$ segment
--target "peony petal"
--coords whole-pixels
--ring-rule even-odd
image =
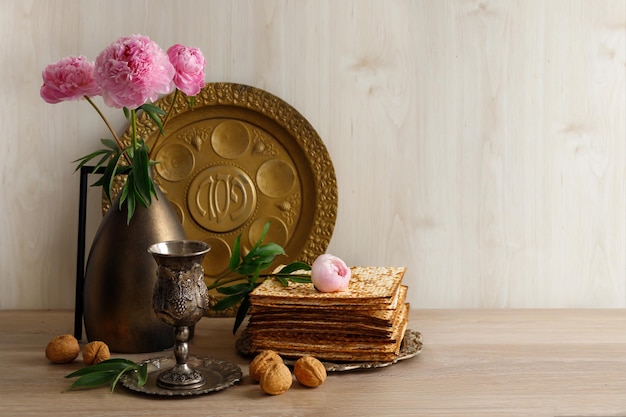
[[[93,97],[101,94],[101,89],[94,79],[94,64],[82,56],[68,56],[53,64],[48,65],[42,72],[43,83],[40,89],[40,95],[46,102],[54,104],[63,101],[77,100],[86,96]]]
[[[173,78],[175,71],[166,53],[155,43],[146,36],[140,35],[119,38],[99,54],[95,62],[95,79],[102,89],[103,98],[106,104],[112,107],[120,108],[125,107],[134,109],[149,101],[155,102],[161,94],[169,94],[174,88]]]
[[[337,257],[330,254],[323,254],[316,259],[312,265],[311,274],[311,279],[316,289],[321,292],[332,292],[343,291],[348,288],[351,276],[351,270],[346,265],[344,261]]]
[[[175,44],[168,49],[167,54],[171,63],[175,69],[174,82],[175,86],[187,95],[192,96],[198,94],[205,84],[204,73],[206,61],[200,49],[189,47],[179,44]]]

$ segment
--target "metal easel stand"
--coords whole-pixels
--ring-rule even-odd
[[[94,166],[81,166],[80,171],[79,200],[78,241],[77,246],[76,280],[75,293],[74,337],[80,341],[82,338],[84,303],[83,296],[84,288],[85,260],[86,220],[87,201],[88,179],[90,174],[100,174],[104,173],[104,167],[100,167],[96,170]]]

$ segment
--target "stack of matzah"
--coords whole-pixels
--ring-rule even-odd
[[[251,311],[247,330],[250,341],[250,353],[270,349],[286,357],[299,357],[309,355],[322,360],[347,362],[354,361],[392,361],[398,356],[402,340],[407,326],[409,305],[405,303],[407,288],[401,284],[405,271],[405,267],[353,267],[350,285],[346,291],[330,293],[317,292],[312,284],[291,283],[286,288],[276,280],[266,280],[250,294]]]

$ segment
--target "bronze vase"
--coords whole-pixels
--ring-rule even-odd
[[[175,343],[171,327],[162,322],[156,315],[152,306],[152,298],[156,280],[157,266],[147,250],[154,243],[171,240],[185,240],[186,235],[179,219],[169,202],[157,186],[157,197],[147,209],[138,205],[129,225],[127,222],[127,212],[125,204],[120,211],[118,198],[114,200],[99,227],[91,247],[86,267],[84,293],[84,322],[88,341],[99,340],[105,342],[112,351],[123,353],[139,353],[160,351],[171,347]]]

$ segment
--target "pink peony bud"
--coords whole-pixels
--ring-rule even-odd
[[[48,103],[54,104],[64,101],[77,100],[85,96],[93,97],[101,94],[101,90],[94,78],[94,63],[89,61],[83,56],[76,57],[70,56],[62,59],[58,62],[47,66],[42,73],[43,83],[40,90],[41,97]]]
[[[323,254],[316,259],[312,265],[311,274],[311,279],[316,289],[321,292],[332,292],[343,291],[348,288],[351,275],[351,271],[341,259],[329,254]]]
[[[94,78],[102,88],[102,94],[105,104],[111,107],[120,108],[124,107],[135,109],[149,100],[153,102],[157,100],[160,94],[169,94],[174,88],[173,79],[175,71],[166,54],[158,45],[146,36],[140,35],[119,38],[96,57]]]
[[[177,44],[170,47],[167,52],[170,61],[175,69],[174,82],[177,88],[189,96],[195,96],[205,85],[204,73],[206,61],[200,49],[185,46]]]

